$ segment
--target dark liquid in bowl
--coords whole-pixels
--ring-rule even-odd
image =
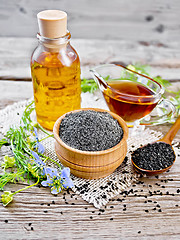
[[[149,114],[154,108],[157,105],[158,101],[154,102],[155,100],[153,91],[152,91],[148,88],[138,83],[129,81],[115,81],[111,82],[108,82],[108,84],[111,88],[106,89],[103,93],[105,99],[109,108],[111,111],[116,113],[120,116],[126,121],[128,122],[132,122],[145,116]],[[121,95],[120,93],[130,94],[128,95]],[[139,96],[138,98],[134,98],[133,96]],[[148,100],[146,96],[150,96],[148,98]]]

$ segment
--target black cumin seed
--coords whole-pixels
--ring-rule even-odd
[[[152,170],[160,170],[165,168],[173,164],[173,162],[175,159],[175,155],[171,145],[163,142],[155,142],[157,143],[148,144],[145,146],[141,148],[139,148],[132,153],[132,159],[137,166],[143,169]]]
[[[178,207],[180,205],[176,204],[175,206]]]
[[[117,201],[122,202],[122,200],[118,198]]]
[[[113,218],[110,218],[110,220],[113,220]]]
[[[32,232],[34,229],[32,226],[31,228]]]
[[[145,210],[145,212],[149,212],[149,210]]]
[[[44,210],[44,213],[48,213],[48,211],[46,210]]]
[[[110,206],[110,208],[114,208],[114,206]]]
[[[33,223],[29,223],[28,226],[31,226],[32,224]]]
[[[8,223],[8,220],[4,220],[5,223]]]
[[[116,145],[120,142],[123,136],[123,131],[121,127],[117,121],[108,113],[104,112],[98,112],[90,110],[85,110],[87,111],[82,111],[68,114],[62,121],[60,125],[59,134],[62,141],[73,148],[85,151],[98,151],[105,150],[111,148]]]
[[[99,209],[100,212],[105,212],[105,210],[103,209]]]
[[[160,210],[159,208],[158,212],[162,212],[161,208]]]
[[[142,231],[138,231],[138,234],[142,233],[140,232]]]
[[[91,217],[90,215],[90,219],[93,219],[92,215]]]
[[[55,204],[55,201],[53,199],[52,204]]]
[[[48,206],[50,206],[49,202],[47,205]]]

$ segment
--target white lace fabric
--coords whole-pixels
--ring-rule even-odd
[[[128,144],[128,149],[127,156],[122,164],[111,175],[104,178],[99,179],[95,180],[89,180],[76,177],[71,174],[71,177],[75,185],[72,189],[75,193],[79,194],[84,200],[92,204],[97,208],[100,208],[108,203],[108,201],[119,194],[123,191],[127,189],[133,182],[137,180],[138,176],[135,172],[132,166],[131,159],[131,153],[140,146],[159,139],[163,135],[159,132],[153,131],[149,129],[145,129],[143,134],[139,134],[135,136],[129,137],[127,142]],[[14,125],[18,126],[20,123],[20,119],[24,110],[26,106],[30,100],[24,101],[13,104],[0,111],[0,133],[5,134],[10,126]],[[105,103],[102,98],[98,94],[94,95],[87,93],[82,93],[82,107],[92,107],[108,109]],[[54,149],[54,138],[48,138],[42,142],[46,150],[44,154],[59,162]],[[39,138],[40,139],[44,137],[44,133],[40,130],[38,130]],[[48,164],[54,167],[56,166],[51,163]]]

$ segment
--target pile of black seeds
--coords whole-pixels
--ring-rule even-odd
[[[160,170],[168,167],[173,164],[173,162],[175,159],[175,155],[171,145],[168,144],[163,142],[159,142],[155,143],[149,144],[141,148],[139,148],[133,152],[132,157],[133,162],[139,167],[143,169],[150,170]]]
[[[86,151],[100,151],[108,149],[116,145],[120,142],[123,137],[123,130],[116,119],[113,118],[109,113],[105,112],[98,112],[91,110],[84,110],[79,112],[67,114],[60,124],[59,134],[62,141],[71,147],[79,150]]]

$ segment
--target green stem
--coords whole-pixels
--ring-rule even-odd
[[[55,136],[52,134],[38,141],[40,142],[50,137],[51,137]]]
[[[21,189],[13,193],[13,195],[17,194],[18,193],[31,187],[36,186],[39,182],[40,179],[39,176],[37,182],[31,185]]]
[[[46,134],[50,137],[54,136],[52,135],[54,134],[50,134],[39,124],[38,123],[38,127]]]
[[[55,163],[61,170],[61,165],[57,162],[49,157],[46,156],[42,154],[40,155],[45,158],[44,162],[48,160],[48,158],[51,162]]]

